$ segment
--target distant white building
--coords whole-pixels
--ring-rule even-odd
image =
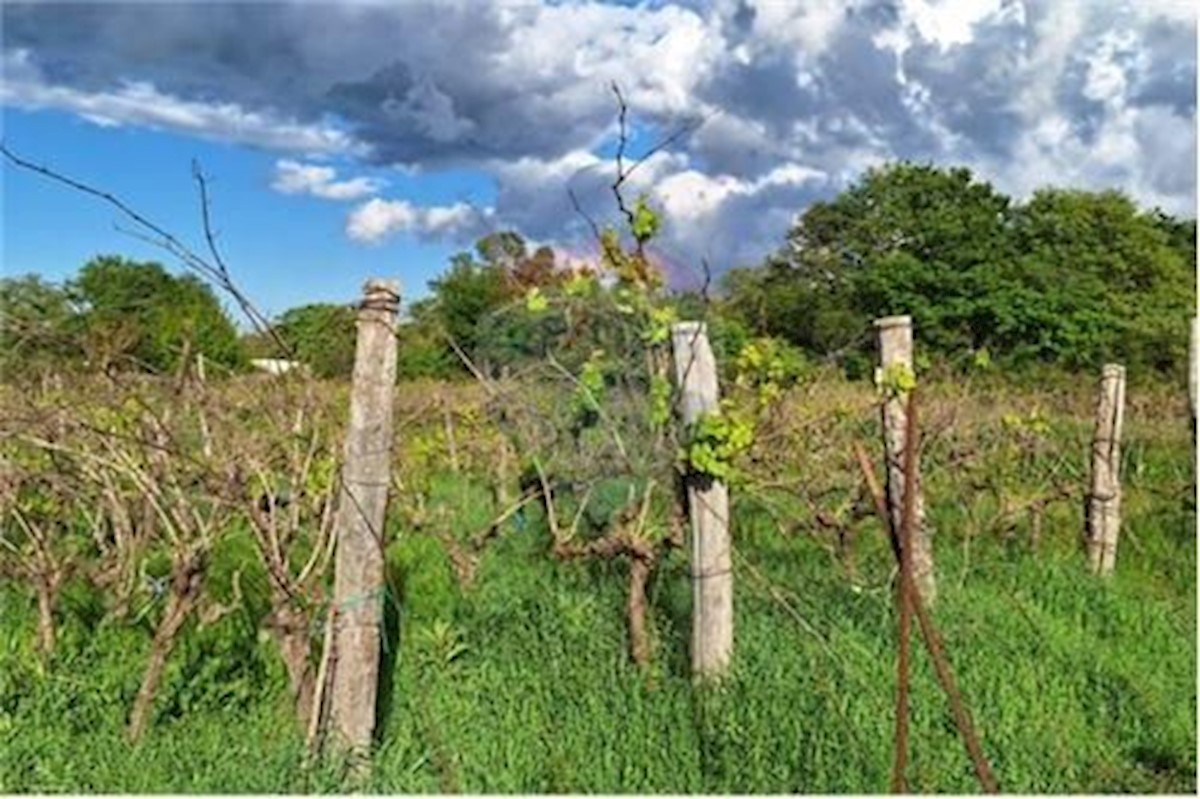
[[[257,358],[250,361],[251,365],[258,370],[273,375],[281,375],[304,367],[303,363],[294,360],[273,358]]]

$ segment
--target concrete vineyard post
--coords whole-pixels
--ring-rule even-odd
[[[688,475],[685,481],[691,533],[690,552],[693,592],[693,614],[691,647],[693,677],[699,680],[717,679],[728,670],[733,650],[733,579],[731,561],[728,488],[724,483],[702,475]],[[681,416],[684,424],[694,424],[702,415],[718,413],[719,406],[716,364],[707,336],[706,325],[698,322],[681,322],[671,326],[676,377],[681,396]]]
[[[384,526],[390,479],[390,461],[393,430],[392,406],[397,363],[395,329],[400,289],[395,281],[369,280],[364,287],[364,298],[358,312],[356,353],[353,371],[349,421],[344,450],[343,479],[337,508],[334,601],[331,610],[334,624],[330,708],[330,727],[337,746],[359,755],[367,754],[374,734],[384,592]]]
[[[881,318],[875,321],[881,365],[881,378],[887,394],[882,408],[888,508],[893,530],[901,530],[905,487],[904,456],[906,444],[908,389],[904,387],[904,377],[913,377],[913,331],[911,317],[906,315]],[[927,524],[918,457],[914,459],[914,497],[912,539],[912,574],[915,587],[926,605],[932,606],[936,600],[936,580],[932,543],[932,532]]]
[[[1104,576],[1111,575],[1114,569],[1120,525],[1121,502],[1120,465],[1120,442],[1123,424],[1125,389],[1125,369],[1122,365],[1108,364],[1103,367],[1097,406],[1095,431],[1092,444],[1091,486],[1088,498],[1087,519],[1087,549],[1089,566],[1094,573]]]

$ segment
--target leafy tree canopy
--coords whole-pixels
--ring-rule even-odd
[[[240,366],[242,355],[235,327],[208,286],[193,275],[173,276],[155,262],[138,262],[115,256],[101,256],[87,263],[67,286],[67,292],[78,308],[83,347],[93,365],[103,368],[114,366],[142,368],[157,372],[170,372],[178,367],[181,359],[203,354],[211,362],[231,367]]]
[[[501,231],[484,237],[476,243],[474,253],[460,253],[452,257],[449,271],[431,282],[432,298],[413,316],[421,323],[438,328],[450,337],[468,355],[482,358],[486,367],[491,359],[536,350],[545,334],[541,320],[515,313],[530,292],[561,285],[569,274],[558,267],[553,249],[543,246],[531,252],[522,236],[510,231]],[[418,337],[428,343],[432,337],[426,330]],[[454,362],[458,361],[446,342],[442,342]],[[429,362],[446,363],[447,358],[437,358]]]
[[[315,303],[290,309],[278,317],[274,324],[275,331],[299,361],[307,365],[315,376],[324,378],[349,377],[353,370],[356,341],[356,312],[349,304]]]
[[[74,309],[67,292],[61,287],[47,282],[34,274],[0,279],[0,371],[7,375],[18,370],[39,370],[57,367],[78,358],[77,326]]]
[[[1195,222],[1141,211],[1122,193],[1045,189],[1018,205],[964,169],[900,163],[870,170],[832,201],[814,204],[799,217],[782,248],[758,268],[733,270],[724,279],[725,310],[759,333],[782,337],[822,355],[861,358],[871,345],[870,320],[895,313],[911,313],[923,348],[961,363],[980,363],[997,358],[1010,364],[1053,362],[1076,368],[1096,366],[1108,359],[1120,359],[1133,368],[1182,370],[1188,320],[1194,311]]]

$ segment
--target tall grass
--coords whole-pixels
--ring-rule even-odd
[[[377,756],[367,789],[385,792],[884,792],[888,788],[893,726],[895,635],[890,555],[874,518],[854,520],[856,565],[852,576],[823,532],[810,523],[812,507],[784,496],[771,515],[746,491],[735,502],[736,658],[731,677],[716,690],[693,690],[688,670],[690,594],[685,555],[674,552],[661,566],[649,591],[656,653],[648,672],[631,665],[625,652],[623,562],[556,562],[546,556],[550,536],[536,511],[519,514],[484,554],[474,585],[462,589],[439,540],[395,526],[388,556],[396,620],[386,643],[389,668]],[[1115,579],[1103,583],[1087,575],[1076,545],[1082,523],[1080,502],[1050,505],[1036,550],[1031,547],[1027,516],[1000,519],[1001,498],[1034,494],[1061,474],[1083,479],[1089,401],[1079,395],[931,396],[930,423],[953,406],[962,409],[943,437],[929,441],[927,492],[941,581],[935,619],[994,770],[1005,792],[1194,792],[1196,787],[1196,551],[1190,439],[1178,413],[1131,413],[1126,451],[1126,520]],[[253,567],[244,565],[249,607],[209,628],[190,631],[166,679],[153,729],[136,749],[125,742],[123,727],[149,637],[147,626],[103,624],[94,595],[75,585],[64,603],[62,646],[48,669],[40,669],[32,648],[34,617],[29,598],[14,585],[0,589],[0,791],[260,792],[339,791],[348,787],[336,766],[304,767],[301,737],[291,726],[283,668],[256,629]],[[928,659],[920,648],[915,659],[909,784],[912,791],[975,792],[978,788]],[[796,471],[780,479],[857,483],[845,454],[852,436],[868,442],[876,427],[856,410],[864,395],[835,385],[823,405],[851,409],[790,440]],[[469,475],[434,474],[430,500],[453,511],[450,525],[468,535],[493,515],[485,483]],[[1049,430],[1022,439],[999,418],[1037,408],[1049,418]],[[1006,469],[999,494],[970,485],[980,474]],[[236,539],[219,555],[226,566],[247,561]],[[975,451],[969,466],[950,466],[965,447]]]

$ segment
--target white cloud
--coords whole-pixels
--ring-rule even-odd
[[[935,43],[941,49],[970,43],[974,37],[974,26],[984,20],[1003,11],[1003,0],[904,0],[901,4],[901,16],[912,24],[923,39]]]
[[[1197,8],[1193,0],[1138,0],[1131,8],[1141,19],[1162,19],[1177,25],[1195,25],[1197,18]]]
[[[493,212],[490,208],[481,209],[461,202],[448,206],[416,206],[406,200],[388,200],[373,198],[354,209],[347,219],[346,232],[350,238],[361,243],[377,243],[394,234],[409,233],[427,239],[469,240],[486,230]]]
[[[662,243],[690,257],[703,251],[718,270],[778,246],[789,222],[813,200],[826,198],[871,165],[898,158],[969,167],[1017,198],[1041,184],[1127,190],[1140,201],[1188,213],[1195,203],[1195,11],[1187,0],[898,0],[891,4],[870,0],[714,0],[706,4],[667,0],[630,6],[583,0],[536,4],[518,0],[410,0],[404,2],[234,4],[211,10],[198,3],[107,6],[102,13],[16,2],[0,7],[6,27],[2,103],[69,110],[103,124],[143,124],[290,153],[350,154],[422,175],[449,168],[494,181],[495,195],[482,211],[461,203],[425,207],[401,199],[363,201],[347,219],[346,234],[364,243],[400,233],[461,239],[496,224],[557,244],[591,236],[567,190],[599,224],[616,220],[611,149],[617,113],[610,83],[618,82],[629,105],[637,151],[684,122],[705,120],[697,130],[642,166],[626,187],[628,198],[648,190],[667,212]],[[321,159],[280,160],[273,184],[278,191],[361,202],[380,187],[367,179],[341,176]]]
[[[325,199],[338,200],[350,200],[357,199],[377,193],[383,187],[383,181],[372,178],[361,177],[338,181],[335,168],[303,163],[288,159],[276,161],[276,172],[270,187],[284,194],[307,194]]]
[[[753,32],[761,41],[774,46],[796,47],[801,58],[814,58],[824,51],[833,35],[846,19],[848,7],[844,0],[818,0],[808,3],[789,3],[776,0],[755,0],[747,5],[753,12]]]
[[[274,150],[318,154],[348,153],[363,155],[367,149],[346,133],[331,126],[303,124],[260,111],[252,111],[234,102],[205,102],[186,100],[160,91],[150,82],[123,80],[117,88],[92,92],[48,83],[30,60],[27,49],[4,52],[2,63],[4,78],[0,83],[0,104],[32,109],[50,108],[70,111],[100,126],[135,125],[159,129],[167,129],[208,139],[248,144]]]
[[[732,198],[752,197],[768,190],[784,187],[799,187],[809,184],[821,184],[827,180],[827,175],[822,171],[796,163],[787,163],[754,180],[739,179],[729,175],[710,176],[694,169],[679,171],[658,181],[653,194],[662,204],[669,218],[678,223],[697,223],[720,213],[722,207]]]
[[[1100,37],[1096,46],[1082,58],[1087,68],[1082,92],[1083,96],[1093,101],[1118,107],[1123,106],[1130,81],[1130,71],[1138,69],[1140,61],[1136,38],[1127,31],[1110,31]]]
[[[1083,30],[1084,22],[1082,11],[1077,3],[1059,2],[1049,5],[1049,12],[1034,25],[1033,38],[1036,43],[1024,63],[1022,81],[1018,84],[1013,106],[1028,120],[1034,123],[1055,111],[1057,104],[1056,90],[1069,58],[1077,48],[1076,42]]]
[[[671,5],[655,8],[632,8],[594,3],[568,3],[549,5],[517,5],[510,15],[510,39],[506,48],[494,57],[495,70],[514,86],[527,87],[535,104],[556,105],[589,113],[606,112],[610,116],[614,105],[609,83],[618,81],[631,104],[644,114],[671,115],[698,111],[694,89],[718,66],[724,56],[725,44],[714,24],[691,10]]]

